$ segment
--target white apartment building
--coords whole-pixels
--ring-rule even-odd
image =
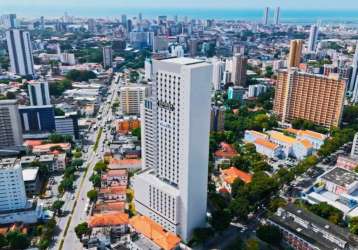
[[[27,199],[26,194],[25,187],[22,174],[22,169],[20,164],[12,165],[14,164],[1,164],[0,167],[0,211],[6,211],[20,209],[24,209],[27,205]]]
[[[123,114],[130,115],[139,115],[140,113],[140,109],[141,105],[146,97],[148,96],[150,92],[150,88],[148,86],[133,84],[131,85],[124,86],[120,88],[120,99],[121,109],[123,113]]]
[[[167,229],[180,235],[184,241],[190,240],[193,229],[205,225],[207,196],[207,172],[210,124],[210,102],[212,78],[212,65],[200,60],[188,58],[171,58],[160,60],[153,60],[154,82],[152,97],[147,99],[142,109],[143,139],[142,138],[143,171],[134,177],[133,184],[135,192],[135,205],[138,212],[151,218]]]
[[[354,158],[358,158],[358,133],[356,133],[354,137],[354,138],[351,151],[351,157]]]
[[[61,53],[60,59],[61,63],[62,63],[70,65],[74,65],[76,64],[75,55],[74,53]]]
[[[30,100],[31,106],[40,106],[49,105],[51,104],[50,99],[49,89],[48,82],[42,81],[33,81],[28,85],[28,89]]]
[[[218,58],[214,58],[212,62],[213,66],[213,71],[212,82],[214,90],[220,90],[221,88],[221,84],[223,77],[225,69],[225,63],[219,59]]]
[[[105,46],[107,47],[103,47],[103,65],[105,68],[112,67],[113,63],[113,54],[112,47],[110,46]]]
[[[7,31],[6,32],[6,36],[11,67],[11,71],[16,74],[23,76],[30,75],[35,75],[34,68],[34,64],[30,36],[29,32],[18,29],[12,29]]]
[[[22,145],[23,140],[21,124],[21,121],[18,109],[17,100],[0,100],[0,149],[7,149],[18,146]]]

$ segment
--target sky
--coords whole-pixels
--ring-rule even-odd
[[[327,9],[331,10],[342,9],[350,10],[354,9],[358,10],[358,0],[0,0],[0,10],[23,10],[27,7],[35,8],[36,7],[42,8],[47,7],[60,8],[66,8],[86,6],[87,7],[95,7],[99,5],[106,5],[118,8],[179,8],[209,8],[232,9],[262,9],[264,5],[274,7],[279,6],[284,9],[321,9],[319,10]]]

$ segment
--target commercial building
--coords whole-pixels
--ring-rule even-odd
[[[138,49],[140,49],[152,47],[152,45],[154,34],[153,32],[136,31],[132,31],[129,35],[130,42],[133,48]]]
[[[28,197],[32,197],[39,194],[41,187],[41,185],[39,173],[39,168],[37,167],[33,167],[31,168],[27,168],[22,170],[23,179],[25,187],[25,190]]]
[[[0,144],[0,149],[6,149],[22,145],[23,139],[22,133],[21,122],[18,109],[17,102],[16,100],[0,100],[0,139],[1,137]]]
[[[268,222],[276,226],[282,231],[284,239],[293,249],[300,250],[332,249],[343,250],[353,250],[358,248],[357,237],[350,234],[348,230],[340,227],[304,209],[296,207],[294,205],[290,204],[280,209],[268,219]]]
[[[145,102],[142,120],[144,128],[144,135],[142,140],[144,170],[133,178],[133,185],[135,193],[135,206],[138,213],[149,217],[170,231],[180,235],[184,241],[188,241],[191,237],[194,228],[204,226],[206,218],[207,188],[207,173],[209,138],[211,82],[212,66],[204,61],[190,58],[171,58],[153,61],[154,73],[155,78],[153,96]],[[150,125],[152,130],[146,129]]]
[[[247,61],[247,57],[243,55],[239,54],[235,54],[233,57],[232,64],[232,82],[235,84],[233,85],[244,86],[246,85],[246,81]]]
[[[61,63],[69,65],[74,65],[76,64],[75,55],[74,53],[61,53],[60,59]]]
[[[14,73],[22,76],[33,75],[35,74],[31,42],[29,32],[18,29],[13,29],[6,31],[6,36],[11,67],[11,71]]]
[[[42,134],[46,135],[56,131],[54,107],[51,105],[46,105],[44,106],[20,106],[19,111],[21,122],[22,130],[24,134]]]
[[[124,86],[120,88],[120,98],[121,110],[123,114],[130,115],[139,115],[140,113],[140,109],[141,105],[144,101],[144,100],[150,93],[150,89],[148,86],[142,85],[133,84],[131,85]]]
[[[214,90],[220,90],[224,72],[225,70],[225,63],[217,58],[214,58],[212,62],[213,68],[213,77],[212,75],[213,81],[213,86]]]
[[[70,113],[63,116],[55,116],[56,133],[64,135],[70,135],[74,137],[72,138],[79,139],[80,134],[79,136],[78,116],[77,113]]]
[[[287,62],[288,68],[295,67],[299,67],[299,66],[301,59],[303,43],[303,41],[298,39],[296,40],[291,40],[290,45],[290,50],[288,58],[288,64]]]
[[[37,106],[50,105],[50,98],[48,82],[42,81],[31,81],[28,86],[28,89],[30,101],[31,106]]]
[[[112,47],[110,46],[106,46],[102,48],[103,52],[103,64],[104,68],[109,68],[113,66],[113,54]]]
[[[311,52],[315,52],[316,50],[317,41],[318,37],[318,32],[319,30],[317,25],[312,25],[310,31],[310,33],[308,43],[308,51]]]
[[[315,75],[297,71],[295,68],[288,71],[280,71],[278,74],[273,111],[281,118],[282,122],[291,122],[291,121],[299,118],[311,121],[316,124],[322,126],[329,127],[333,126],[338,127],[340,123],[342,114],[345,92],[345,81],[341,79],[319,75]]]

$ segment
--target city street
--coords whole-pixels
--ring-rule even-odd
[[[62,210],[66,213],[68,210],[68,215],[58,219],[58,226],[61,232],[58,238],[55,238],[56,244],[50,248],[53,249],[68,249],[77,250],[82,249],[82,245],[75,233],[74,228],[81,222],[87,221],[88,217],[86,212],[87,196],[87,192],[92,189],[92,184],[89,179],[93,172],[93,168],[97,162],[103,159],[105,145],[104,144],[106,136],[111,132],[104,129],[99,140],[98,148],[95,151],[93,146],[90,147],[88,151],[83,157],[87,159],[83,165],[88,167],[87,172],[82,172],[80,176],[75,182],[76,188],[73,201],[71,198],[72,194],[66,193],[64,197],[65,204]],[[109,95],[107,99],[111,102],[104,102],[102,114],[102,119],[96,121],[97,129],[96,133],[89,134],[89,139],[95,142],[100,128],[104,128],[108,120],[112,118],[112,103],[116,100],[117,94],[118,86],[115,82],[115,77],[108,91]],[[62,248],[61,247],[61,242],[63,242]],[[67,225],[68,226],[67,233],[66,230]]]

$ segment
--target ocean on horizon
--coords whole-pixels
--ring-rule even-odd
[[[179,9],[169,9],[147,8],[143,9],[139,8],[114,8],[110,6],[104,5],[94,7],[86,6],[66,8],[66,5],[62,8],[51,8],[47,6],[37,6],[34,8],[29,5],[22,8],[9,7],[2,9],[0,14],[10,13],[16,13],[20,17],[27,17],[25,18],[44,16],[48,18],[63,16],[66,11],[71,16],[103,18],[120,18],[120,15],[126,14],[130,17],[134,16],[138,16],[138,13],[142,13],[144,19],[153,19],[160,15],[166,15],[170,18],[178,14],[179,20],[186,16],[189,18],[198,19],[242,20],[243,21],[260,21],[263,17],[263,10],[255,9],[191,9],[187,8]],[[358,23],[358,10],[289,10],[281,9],[281,17],[280,19],[282,23],[296,23],[307,24],[319,21],[325,23]],[[273,21],[273,16],[274,10],[270,9],[271,21]]]

